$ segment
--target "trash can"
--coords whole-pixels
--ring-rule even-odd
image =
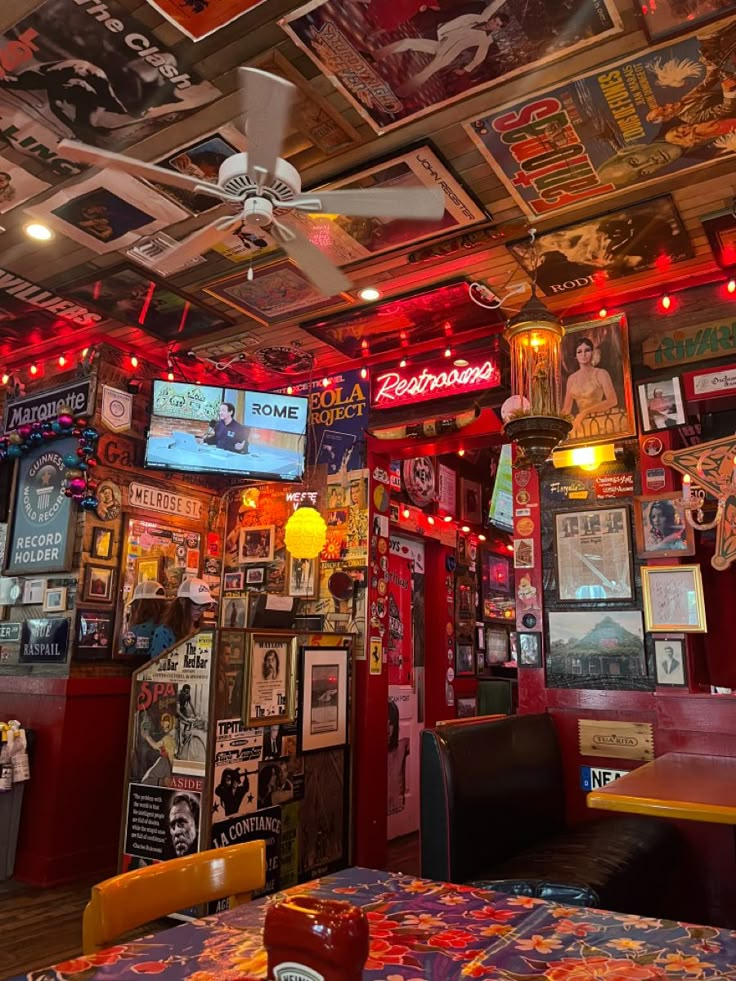
[[[18,835],[19,831],[25,781],[13,783],[12,790],[0,793],[0,882],[12,877],[14,869]],[[35,739],[33,730],[26,729],[27,752],[32,761],[33,749]]]

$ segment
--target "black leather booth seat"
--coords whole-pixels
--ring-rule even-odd
[[[637,816],[611,817],[566,827],[562,760],[554,722],[548,714],[513,716],[500,720],[444,726],[422,732],[421,761],[421,833],[422,875],[437,880],[484,885],[489,888],[545,898],[560,902],[656,916],[668,915],[662,902],[677,855],[679,837],[671,824],[657,819]]]

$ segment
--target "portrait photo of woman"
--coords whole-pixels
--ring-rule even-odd
[[[679,504],[677,494],[638,498],[636,502],[636,518],[638,553],[641,557],[656,556],[686,556],[694,554],[694,535],[692,527],[688,524],[683,510]]]
[[[561,349],[562,413],[572,418],[573,427],[566,444],[634,435],[635,431],[626,324],[624,316],[616,316],[600,323],[576,325],[568,329]]]

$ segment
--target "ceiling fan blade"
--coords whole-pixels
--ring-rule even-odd
[[[270,231],[283,249],[297,264],[314,285],[326,296],[333,296],[350,288],[351,282],[320,249],[294,228],[274,221]]]
[[[241,89],[241,103],[245,119],[250,176],[256,179],[261,187],[274,172],[286,135],[292,105],[296,88],[291,82],[261,70],[242,66],[239,70],[239,78]]]
[[[401,218],[424,220],[440,220],[445,212],[445,195],[439,188],[423,188],[409,187],[403,188],[340,190],[311,192],[300,199],[290,202],[285,202],[284,206],[307,212],[357,216]]]
[[[190,260],[196,258],[221,241],[227,236],[239,219],[234,217],[228,220],[220,218],[202,227],[180,242],[162,257],[156,268],[165,275],[177,272]]]
[[[120,171],[141,178],[192,192],[205,182],[175,170],[171,170],[120,154],[89,146],[69,140],[62,140],[58,145],[59,154],[66,159],[99,167],[104,169]]]

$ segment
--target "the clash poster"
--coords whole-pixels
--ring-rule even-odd
[[[693,252],[688,234],[670,197],[663,197],[538,235],[533,243],[529,238],[506,246],[546,295],[555,295],[592,285],[601,286],[608,282],[653,269],[664,271],[674,264],[692,258]]]
[[[313,0],[282,20],[285,30],[331,80],[340,87],[377,132],[386,131],[537,66],[568,56],[573,52],[620,32],[621,25],[612,0],[567,0],[553,4],[538,0],[491,0],[481,7],[459,0]]]
[[[0,75],[0,111],[5,126],[10,118],[15,128],[28,124],[41,127],[36,141],[46,153],[29,146],[19,147],[43,160],[54,155],[54,147],[61,138],[72,138],[114,151],[140,141],[180,119],[186,113],[215,100],[220,94],[216,88],[193,74],[179,56],[159,44],[153,34],[113,0],[47,0],[0,37],[0,46],[20,42],[23,56],[14,72]],[[17,147],[12,134],[4,139]],[[54,142],[43,146],[52,133]]]
[[[702,167],[730,156],[736,149],[736,101],[732,93],[736,79],[736,18],[729,18],[677,42],[653,48],[589,74],[469,121],[466,127],[522,209],[532,217],[554,214],[607,199],[613,194]]]
[[[245,13],[261,5],[267,0],[147,0],[152,6],[193,41],[198,41],[217,31]]]

